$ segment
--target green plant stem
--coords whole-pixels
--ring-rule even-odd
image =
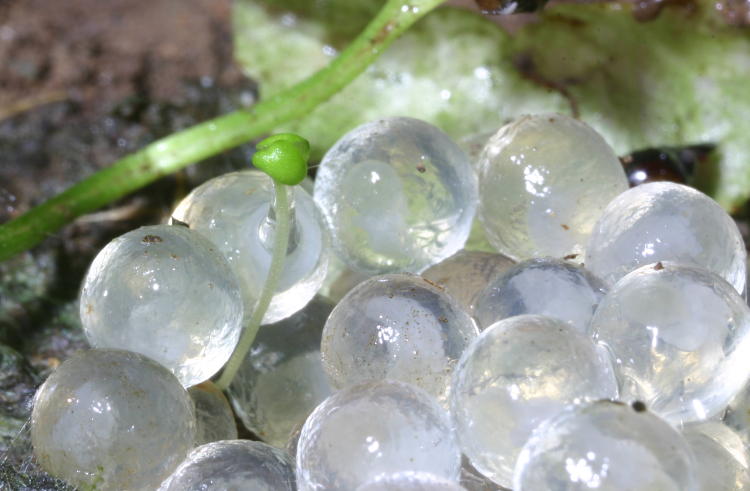
[[[197,125],[159,140],[101,170],[48,201],[0,227],[0,262],[35,245],[67,223],[79,216],[93,211],[187,165],[215,155],[256,138],[293,119],[302,117],[348,84],[377,58],[383,50],[412,25],[445,0],[388,0],[376,16],[347,48],[329,65],[302,82],[250,108],[233,112]]]
[[[250,319],[244,328],[238,344],[215,384],[222,391],[228,388],[247,354],[254,340],[261,325],[262,320],[278,287],[287,253],[290,231],[290,217],[289,200],[287,194],[290,188],[274,179],[275,197],[275,203],[273,204],[276,220],[274,231],[271,263],[260,295],[257,301]]]

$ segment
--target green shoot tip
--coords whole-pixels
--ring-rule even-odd
[[[295,185],[300,183],[307,174],[307,165],[310,153],[310,145],[307,140],[297,135],[289,133],[283,133],[268,137],[257,144],[255,153],[252,158],[253,165],[267,174],[276,181],[288,185]]]

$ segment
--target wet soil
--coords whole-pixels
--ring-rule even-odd
[[[97,170],[157,138],[254,101],[255,85],[241,75],[231,58],[230,0],[161,0],[155,3],[143,0],[67,0],[63,3],[46,0],[0,0],[0,223],[17,216]],[[61,255],[56,261],[62,268],[58,275],[79,276],[92,255],[111,238],[141,223],[159,221],[190,182],[211,175],[210,167],[236,167],[242,154],[224,156],[206,170],[191,169],[179,176],[167,178],[140,193],[115,204],[107,210],[83,218],[48,240],[37,252],[56,247]]]

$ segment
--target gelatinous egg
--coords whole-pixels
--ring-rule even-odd
[[[475,469],[467,458],[463,455],[460,483],[467,491],[506,491],[507,488],[502,487],[492,481]]]
[[[585,123],[560,114],[542,114],[522,117],[500,129],[487,143],[480,157],[479,168],[479,217],[483,224],[490,243],[500,252],[516,260],[547,256],[562,258],[569,255],[582,255],[594,224],[610,201],[628,188],[628,182],[619,160],[605,140]]]
[[[279,448],[284,448],[293,429],[303,423],[312,410],[333,392],[323,368],[320,353],[321,332],[333,305],[324,300],[316,297],[303,309],[285,320],[262,327],[257,335],[252,348],[241,365],[228,390],[233,405],[238,416],[246,427],[266,442]]]
[[[228,491],[232,490],[273,491],[295,491],[294,467],[289,457],[282,451],[261,442],[245,440],[225,440],[205,444],[193,450],[168,479],[164,481],[158,491]]]
[[[750,448],[750,384],[747,384],[732,400],[729,404],[723,419],[724,423],[737,432]]]
[[[596,307],[606,292],[604,285],[599,279],[582,267],[562,260],[547,258],[525,260],[517,265],[494,277],[476,297],[473,314],[481,329],[507,317],[525,314],[539,314],[557,318],[566,321],[580,331],[585,332]]]
[[[134,352],[105,349],[93,349],[76,353],[57,368],[37,391],[31,419],[31,432],[34,454],[44,470],[74,486],[140,490],[155,489],[185,457],[195,443],[196,423],[193,405],[187,392],[173,374],[152,360]]]
[[[454,372],[451,390],[451,411],[463,452],[478,471],[500,485],[510,487],[515,463],[521,449],[535,428],[545,419],[555,416],[568,405],[594,400],[617,397],[617,385],[610,361],[595,345],[590,338],[561,320],[537,315],[523,315],[502,320],[486,329],[466,350]]]
[[[404,472],[380,477],[366,483],[358,487],[355,491],[466,491],[464,487],[454,481],[448,480],[424,473]]]
[[[273,180],[256,169],[225,174],[210,180],[193,190],[174,210],[172,218],[205,235],[226,258],[237,275],[242,289],[246,316],[250,316],[266,279],[272,256],[275,223]],[[276,322],[295,313],[310,301],[323,284],[328,266],[328,235],[323,220],[310,195],[300,186],[290,187],[291,225],[289,244],[277,290],[263,319],[264,324]]]
[[[426,392],[405,383],[387,380],[346,388],[336,393],[318,406],[305,423],[299,439],[297,453],[297,483],[301,490],[324,489],[332,491],[349,491],[379,476],[404,472],[426,472],[445,479],[458,480],[460,468],[460,452],[448,414]]]
[[[636,490],[643,491],[697,491],[694,469],[694,459],[687,443],[680,433],[667,423],[651,413],[641,404],[628,405],[603,401],[588,405],[573,407],[542,425],[524,447],[516,466],[513,485],[514,491],[568,491],[597,489],[604,491]]]
[[[448,258],[430,267],[421,274],[422,277],[442,288],[447,293],[459,302],[469,314],[473,314],[475,298],[480,291],[485,288],[490,280],[517,263],[501,254],[462,250]]]
[[[621,279],[602,300],[589,326],[596,340],[611,353],[621,386],[621,397],[626,402],[642,400],[655,413],[674,424],[707,419],[722,411],[745,384],[750,375],[747,365],[750,355],[750,309],[734,288],[718,276],[704,269],[665,262],[639,268]]]
[[[445,403],[450,382],[450,375],[462,352],[477,335],[477,328],[458,303],[442,291],[419,276],[403,274],[392,274],[375,277],[360,284],[339,302],[327,320],[323,333],[321,348],[324,368],[335,387],[340,388],[365,382],[387,379],[400,380],[418,386]]]
[[[654,182],[635,187],[615,198],[608,206],[595,225],[587,247],[585,262],[587,268],[610,285],[631,271],[648,264],[666,260],[707,269],[719,275],[731,284],[740,292],[744,291],[746,276],[746,250],[740,233],[733,219],[711,198],[690,187],[670,182]]]
[[[326,154],[318,170],[315,183],[314,198],[321,208],[331,229],[334,247],[338,255],[354,270],[374,274],[394,272],[419,272],[458,251],[467,240],[477,203],[477,186],[475,174],[466,155],[451,139],[436,127],[416,119],[400,117],[378,120],[359,126],[342,137]]]
[[[186,387],[202,382],[217,372],[229,358],[238,341],[242,326],[243,306],[238,284],[226,261],[216,250],[215,246],[199,233],[179,226],[155,225],[133,230],[111,241],[95,258],[86,276],[80,299],[80,314],[86,336],[93,347],[125,349],[146,355],[170,369]]]
[[[188,389],[188,393],[193,401],[195,408],[197,428],[196,445],[201,445],[215,441],[237,439],[238,435],[234,415],[224,394],[209,380]]]
[[[695,457],[695,473],[701,490],[724,491],[741,491],[750,489],[750,473],[749,464],[750,456],[744,442],[739,435],[723,424],[714,420],[686,425],[682,432]]]

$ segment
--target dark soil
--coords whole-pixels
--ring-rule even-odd
[[[143,0],[67,0],[63,2],[44,0],[0,0],[0,223],[9,220],[113,161],[157,138],[253,101],[256,87],[241,75],[231,59],[230,0],[161,0],[155,3]],[[65,275],[79,276],[91,257],[107,240],[141,223],[159,221],[191,181],[200,180],[212,172],[192,169],[183,175],[163,180],[141,193],[112,206],[108,211],[84,217],[52,238],[41,249],[57,247],[64,256],[58,260]],[[241,164],[234,154],[221,159],[212,167],[233,167]]]
[[[6,0],[0,7],[0,105],[4,108],[26,98],[61,92],[65,97],[83,101],[84,109],[90,113],[100,113],[102,108],[137,92],[159,100],[171,100],[179,93],[182,81],[191,78],[210,77],[217,80],[235,79],[237,75],[229,60],[231,53],[229,26],[230,2],[226,0],[162,0],[155,2],[140,0],[69,0],[62,2],[43,0]]]

